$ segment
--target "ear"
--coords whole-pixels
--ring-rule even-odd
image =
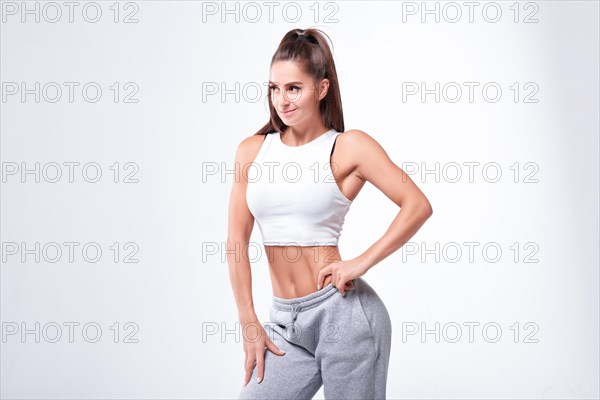
[[[321,80],[319,90],[320,88],[319,99],[320,100],[322,100],[327,94],[330,82],[328,79],[325,78]]]

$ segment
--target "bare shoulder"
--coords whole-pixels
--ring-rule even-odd
[[[243,164],[250,163],[255,159],[265,139],[265,135],[251,135],[251,136],[244,138],[238,145],[236,152],[236,161],[237,161]]]
[[[381,154],[385,154],[385,151],[381,145],[372,136],[361,130],[357,129],[352,129],[338,135],[338,140],[343,141],[343,146],[349,150],[353,155],[367,154],[371,154],[375,153],[375,155]]]

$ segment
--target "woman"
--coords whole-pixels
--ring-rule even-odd
[[[391,321],[385,306],[375,291],[362,277],[366,272],[409,240],[432,214],[432,208],[428,200],[408,176],[390,160],[383,148],[369,135],[359,130],[344,131],[340,93],[334,61],[324,33],[316,29],[294,29],[285,35],[271,61],[269,97],[270,121],[254,135],[244,139],[236,151],[236,176],[230,198],[227,252],[230,278],[243,333],[246,372],[239,398],[278,399],[312,398],[323,384],[325,399],[385,399],[391,340]],[[363,253],[354,259],[342,261],[337,245],[347,211],[367,180],[402,208],[387,232]],[[255,218],[260,228],[269,265],[273,291],[270,321],[264,325],[259,322],[253,306],[251,272],[247,251]]]

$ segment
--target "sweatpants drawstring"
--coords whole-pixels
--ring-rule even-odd
[[[295,322],[297,318],[298,314],[301,310],[302,309],[302,305],[300,304],[292,304],[291,307],[292,308],[291,312],[292,320],[292,324],[291,329],[294,334],[296,334],[296,326]]]
[[[302,309],[302,305],[300,304],[293,304],[291,305],[292,309],[292,322],[295,322],[296,319],[298,314],[301,310]]]

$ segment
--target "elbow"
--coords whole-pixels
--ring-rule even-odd
[[[410,203],[410,205],[406,204],[404,207],[400,207],[401,211],[404,208],[409,211],[406,211],[411,214],[413,219],[421,225],[427,221],[433,214],[433,210],[431,205],[427,199],[423,199],[425,200],[415,201]]]
[[[427,220],[428,219],[432,216],[433,212],[433,210],[432,206],[429,201],[425,198],[422,202],[420,208],[423,220]]]
[[[430,203],[428,201],[427,203],[426,212],[427,218],[431,217],[433,213],[433,209]]]
[[[419,217],[424,220],[427,220],[433,214],[433,210],[431,205],[427,198],[423,198],[421,199],[412,201],[408,203],[399,205],[400,209],[405,208],[410,208],[411,213]]]

